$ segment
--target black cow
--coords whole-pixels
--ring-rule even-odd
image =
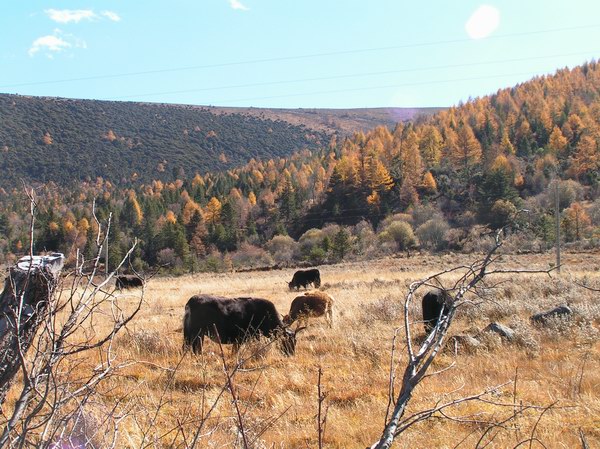
[[[121,290],[130,288],[141,287],[143,286],[143,279],[137,276],[133,275],[115,275],[115,284],[118,289]]]
[[[432,331],[437,324],[440,317],[448,315],[451,299],[451,298],[446,291],[440,289],[436,289],[430,291],[423,296],[422,303],[422,311],[425,330],[428,335]]]
[[[318,269],[311,269],[307,270],[299,270],[294,273],[292,281],[287,284],[290,290],[296,288],[298,291],[300,287],[306,288],[312,283],[315,288],[319,288],[321,284],[320,273]]]
[[[234,344],[234,353],[243,342],[257,337],[261,334],[270,338],[281,338],[281,351],[286,355],[293,355],[295,351],[296,339],[296,333],[284,325],[273,303],[266,299],[246,297],[232,298],[204,294],[191,297],[186,305],[183,324],[184,340],[184,345],[192,347],[194,353],[202,353],[203,337],[207,336],[213,340],[225,344]]]

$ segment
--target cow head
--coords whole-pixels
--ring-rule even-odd
[[[306,328],[306,326],[298,328],[295,331],[286,326],[283,328],[281,336],[280,345],[282,352],[287,356],[291,356],[295,354],[296,341],[296,337],[298,333]]]
[[[280,346],[283,353],[287,356],[291,356],[295,354],[296,340],[296,332],[288,327],[284,327],[281,334]]]
[[[293,281],[292,281],[288,283],[288,287],[290,291],[293,290],[295,286],[294,285]]]

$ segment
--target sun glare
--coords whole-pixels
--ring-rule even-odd
[[[498,9],[489,5],[481,5],[470,17],[466,23],[465,28],[467,33],[471,39],[481,39],[486,37],[496,30],[500,21],[500,14]]]

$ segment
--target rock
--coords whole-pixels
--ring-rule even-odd
[[[469,335],[463,334],[453,336],[450,340],[455,346],[459,352],[462,351],[469,353],[473,352],[482,345],[481,344],[480,341],[473,337]]]
[[[573,313],[572,309],[566,305],[562,305],[551,310],[544,312],[539,313],[534,315],[529,318],[534,323],[541,324],[545,324],[551,319],[557,318],[570,319]]]
[[[501,324],[496,322],[492,322],[485,328],[484,328],[482,332],[491,332],[495,333],[508,340],[511,341],[515,338],[515,331],[507,326]]]

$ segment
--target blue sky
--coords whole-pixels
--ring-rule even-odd
[[[600,56],[600,3],[596,0],[529,0],[488,2],[435,0],[419,2],[380,0],[159,0],[17,1],[4,1],[0,10],[0,92],[63,97],[234,106],[298,108],[327,108],[451,106],[472,97],[482,96],[565,66],[571,67]]]

